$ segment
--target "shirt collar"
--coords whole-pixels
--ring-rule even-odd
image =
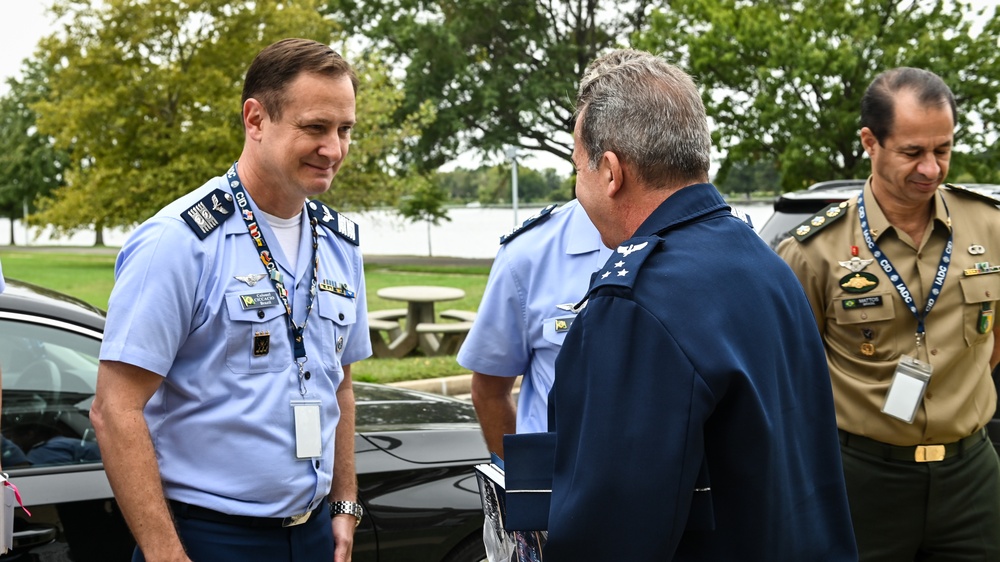
[[[604,246],[599,233],[590,220],[586,212],[577,200],[573,200],[565,206],[573,206],[567,210],[570,214],[567,226],[567,231],[565,252],[569,255],[584,254],[601,250]]]
[[[730,208],[716,188],[712,184],[702,183],[688,186],[680,189],[671,195],[646,219],[632,237],[640,237],[653,235],[661,233],[677,225],[709,214],[718,211],[723,211],[728,215]]]
[[[865,184],[864,193],[866,212],[870,230],[874,239],[878,239],[891,228],[896,229],[885,216],[872,191],[872,176],[870,176]],[[950,231],[951,227],[941,190],[939,187],[935,193],[931,220],[940,224]]]

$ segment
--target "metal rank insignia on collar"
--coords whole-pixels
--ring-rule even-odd
[[[988,262],[980,262],[975,264],[973,268],[965,269],[963,274],[966,276],[971,276],[1000,273],[1000,265],[995,265],[991,266]]]
[[[253,349],[253,356],[257,357],[266,356],[269,352],[269,342],[270,336],[269,331],[258,331],[254,333],[252,351]]]
[[[341,296],[352,299],[355,297],[355,293],[351,291],[346,283],[338,283],[328,279],[324,279],[318,286],[319,290],[329,292]]]

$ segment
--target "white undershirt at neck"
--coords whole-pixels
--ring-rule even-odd
[[[271,227],[275,234],[282,249],[284,254],[288,260],[291,271],[296,270],[299,247],[301,236],[301,214],[295,216],[287,219],[268,214],[262,211],[258,211],[258,214],[264,218]]]

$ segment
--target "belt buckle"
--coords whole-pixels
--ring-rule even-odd
[[[916,446],[914,454],[914,458],[915,462],[933,462],[944,461],[946,452],[944,445],[939,444],[937,445],[926,445]]]
[[[291,527],[299,525],[305,523],[311,518],[312,512],[310,511],[299,515],[295,515],[285,518],[282,522],[282,527]]]

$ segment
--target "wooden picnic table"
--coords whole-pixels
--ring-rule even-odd
[[[435,303],[460,299],[465,297],[465,293],[462,289],[440,286],[417,286],[400,286],[380,289],[375,293],[382,299],[407,302],[405,323],[400,334],[388,343],[388,354],[393,357],[403,357],[418,348],[427,355],[435,355],[440,353],[442,348],[440,334],[452,331],[446,324],[438,323],[435,311]],[[467,334],[468,326],[463,328]]]

